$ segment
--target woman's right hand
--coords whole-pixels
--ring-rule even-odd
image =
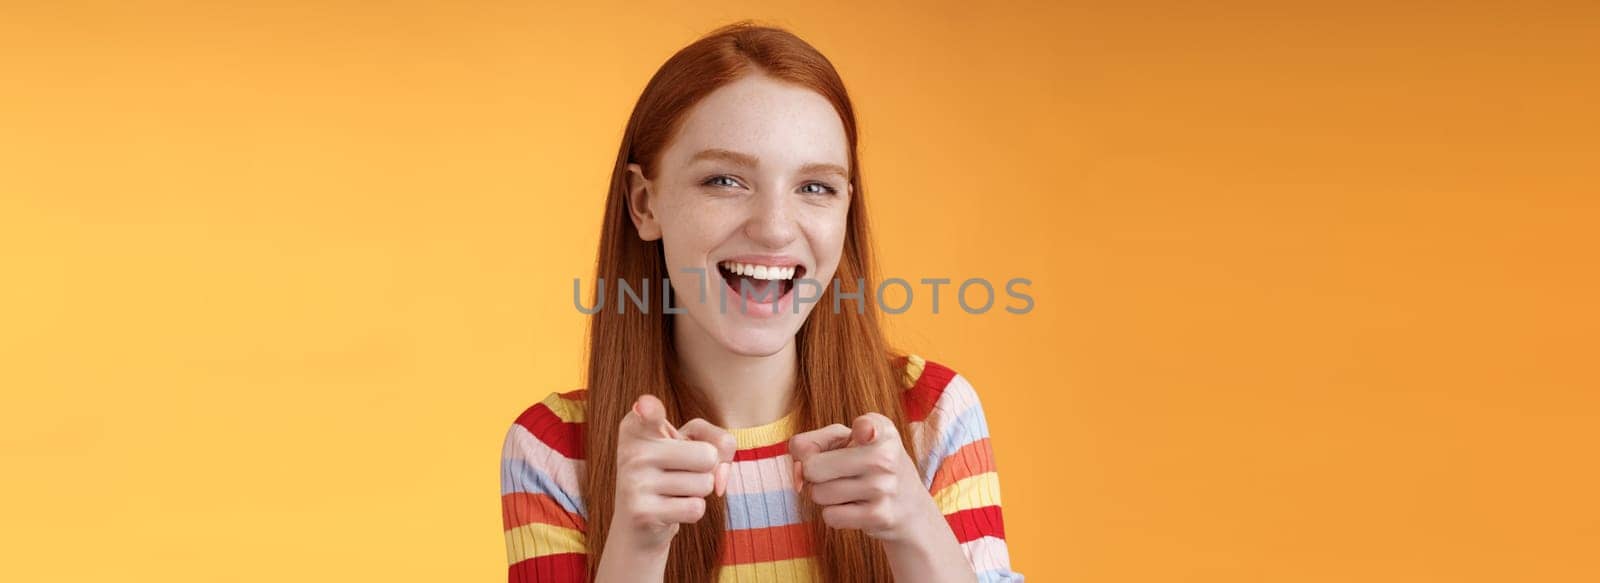
[[[696,522],[704,515],[709,494],[723,495],[736,446],[732,435],[702,419],[694,419],[675,429],[666,419],[664,405],[654,396],[642,395],[618,426],[617,467],[614,511],[608,537],[637,552],[665,553],[680,524]]]

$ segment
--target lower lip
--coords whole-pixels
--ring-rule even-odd
[[[792,283],[786,291],[774,302],[761,301],[742,295],[735,286],[734,281],[724,277],[719,273],[719,277],[724,283],[722,290],[723,295],[717,299],[719,309],[725,307],[724,312],[759,319],[765,319],[776,318],[792,311],[793,301],[793,296],[796,286]]]

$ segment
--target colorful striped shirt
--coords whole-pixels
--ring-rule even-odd
[[[520,414],[507,433],[502,456],[502,507],[510,583],[586,582],[588,578],[584,545],[587,514],[582,497],[584,390],[552,394]],[[986,420],[976,392],[964,377],[940,364],[912,355],[905,360],[907,379],[913,379],[902,396],[924,482],[982,583],[1021,582],[1024,576],[1011,570],[1001,511],[1000,490]],[[738,443],[725,497],[727,510],[717,578],[721,582],[758,583],[803,583],[817,581],[810,532],[799,511],[787,441],[796,433],[794,413],[767,425],[730,430]]]

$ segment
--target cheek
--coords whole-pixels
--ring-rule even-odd
[[[808,217],[806,231],[815,259],[820,266],[831,267],[837,265],[847,231],[847,208],[825,208],[817,210]]]
[[[663,205],[656,217],[662,229],[662,243],[670,267],[680,263],[696,263],[720,241],[725,238],[729,227],[724,213],[711,206],[689,202],[677,202]]]

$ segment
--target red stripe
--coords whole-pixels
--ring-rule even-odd
[[[783,560],[811,556],[812,552],[811,532],[809,523],[797,523],[786,525],[760,528],[725,531],[722,542],[722,555],[719,561],[723,565],[733,565]]]
[[[508,530],[531,523],[543,523],[573,529],[582,532],[585,528],[582,518],[568,511],[547,494],[522,492],[514,492],[502,496],[503,523],[504,529]]]
[[[581,553],[561,553],[530,558],[517,562],[508,568],[508,583],[583,583],[587,581],[587,565],[585,555]]]
[[[784,441],[774,444],[748,449],[736,450],[734,457],[734,461],[749,461],[780,456],[788,453],[788,442]]]
[[[960,511],[946,515],[946,519],[956,536],[959,542],[963,543],[986,536],[991,536],[1001,539],[1005,538],[1004,527],[1001,514],[1001,509],[997,504],[978,508]]]
[[[565,422],[543,403],[538,403],[529,408],[517,418],[516,423],[528,429],[533,436],[546,445],[569,459],[583,459],[582,424]]]
[[[921,374],[913,386],[902,393],[902,401],[909,421],[923,421],[928,417],[944,390],[956,373],[951,369],[932,361],[925,361],[925,365]]]

